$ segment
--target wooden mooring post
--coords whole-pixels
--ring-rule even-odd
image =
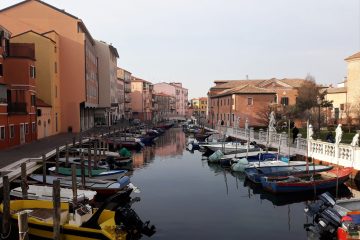
[[[42,156],[42,161],[43,177],[43,185],[46,185],[46,173],[47,169],[46,164],[46,157],[44,153]]]
[[[85,189],[85,169],[84,160],[84,156],[82,152],[81,157],[81,184],[83,189]]]
[[[53,181],[53,205],[54,209],[53,220],[53,239],[56,240],[60,240],[60,220],[61,214],[60,195],[60,181],[61,180],[57,179]]]
[[[10,184],[8,176],[3,176],[3,208],[2,225],[2,237],[5,239],[3,236],[8,236],[6,235],[10,234]]]
[[[24,200],[28,199],[28,188],[27,179],[26,166],[26,162],[25,162],[21,164],[21,185],[22,193],[22,197]]]
[[[73,203],[75,207],[77,204],[77,182],[76,165],[74,164],[73,163],[71,167],[72,169],[72,187],[73,199]]]
[[[97,140],[94,144],[94,168],[97,169],[97,164],[98,154],[97,156],[98,152],[98,145]]]
[[[68,143],[66,143],[65,148],[65,167],[68,167],[69,165],[69,148]]]
[[[91,164],[92,166],[91,162],[92,158],[91,157],[91,145],[89,145],[88,150],[88,177],[92,177],[91,170]]]
[[[76,138],[75,135],[72,139],[72,147],[75,147]]]
[[[57,175],[59,172],[59,157],[60,153],[58,145],[56,148],[55,164],[55,171]]]
[[[28,232],[28,214],[26,210],[22,211],[21,211],[18,216],[18,222],[19,236],[19,240],[27,240],[29,239]]]

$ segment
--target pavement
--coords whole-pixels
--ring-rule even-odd
[[[8,149],[0,150],[0,169],[15,162],[24,158],[37,158],[53,150],[58,146],[62,146],[68,143],[72,143],[74,136],[77,142],[80,135],[73,133],[62,133],[52,136],[48,137],[29,143],[21,145]],[[109,132],[109,127],[95,127],[85,132],[80,134],[85,138],[92,135],[101,135],[101,133],[105,133]],[[120,129],[126,126],[128,124],[119,124],[110,128],[112,129]]]

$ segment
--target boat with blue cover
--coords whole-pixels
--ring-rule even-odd
[[[248,179],[253,182],[256,183],[261,183],[261,178],[264,177],[287,177],[287,176],[300,174],[309,173],[328,171],[332,169],[334,167],[330,166],[320,165],[309,166],[303,165],[305,166],[273,166],[258,168],[249,168],[245,169],[245,173]]]

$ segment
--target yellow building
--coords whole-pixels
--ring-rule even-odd
[[[200,115],[204,117],[206,116],[207,108],[207,104],[208,98],[206,97],[203,97],[199,98],[199,105]]]
[[[326,89],[327,93],[325,97],[326,100],[331,101],[332,101],[333,107],[328,112],[328,116],[327,123],[333,123],[331,124],[340,123],[345,123],[346,121],[347,116],[349,113],[348,109],[350,107],[347,101],[348,96],[347,95],[347,87],[345,86],[337,86],[339,87],[328,88]]]
[[[347,63],[347,78],[348,98],[348,102],[353,106],[360,103],[360,52],[357,53],[345,59]]]
[[[30,30],[12,37],[11,41],[19,43],[35,43],[36,73],[36,79],[37,97],[50,106],[51,106],[51,109],[46,109],[46,114],[50,114],[50,118],[46,120],[45,124],[46,128],[42,133],[38,133],[38,138],[58,134],[61,129],[61,120],[60,95],[59,58],[60,47],[58,34],[54,31],[52,31],[40,34]],[[38,111],[38,118],[41,118],[40,114],[43,111]],[[42,121],[41,126],[45,126]],[[40,126],[38,122],[38,129]],[[44,132],[45,130],[45,134],[41,134]]]

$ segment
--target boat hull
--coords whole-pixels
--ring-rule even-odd
[[[336,177],[311,181],[301,182],[297,182],[275,181],[266,181],[264,177],[261,182],[264,189],[271,192],[278,193],[304,192],[307,191],[322,190],[332,188],[338,185],[342,184],[348,180],[352,170],[351,168],[339,169],[338,178]],[[331,173],[335,175],[337,170],[332,170]]]

